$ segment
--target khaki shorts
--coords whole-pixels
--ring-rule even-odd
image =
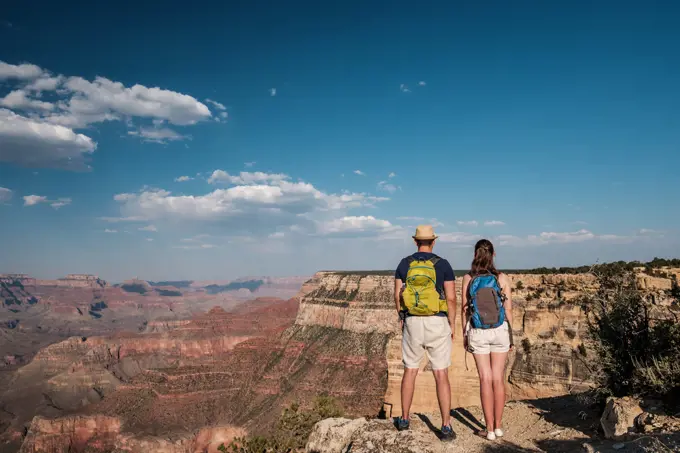
[[[403,364],[405,368],[418,368],[426,351],[429,358],[431,369],[436,370],[448,368],[451,364],[451,353],[452,349],[451,330],[447,317],[439,316],[408,316],[405,321],[403,330],[402,347]]]
[[[504,353],[509,351],[510,347],[509,325],[505,321],[500,327],[489,329],[478,329],[470,328],[468,332],[468,350],[474,354]]]

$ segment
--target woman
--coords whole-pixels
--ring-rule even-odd
[[[480,380],[480,393],[486,428],[477,434],[491,441],[503,436],[502,418],[505,402],[505,368],[508,352],[512,346],[512,307],[510,282],[507,276],[497,271],[494,265],[495,252],[492,243],[486,239],[482,239],[475,244],[475,253],[470,272],[464,276],[462,290],[462,312],[464,344],[466,351],[473,353]],[[470,283],[476,276],[493,275],[501,292],[502,305],[505,312],[505,321],[497,327],[485,328],[472,328],[471,323],[472,310],[468,309]],[[486,280],[494,284],[494,278],[487,278]]]

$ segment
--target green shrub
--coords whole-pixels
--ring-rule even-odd
[[[310,409],[302,409],[298,403],[294,403],[289,407],[284,409],[271,436],[251,436],[235,439],[228,445],[221,444],[218,450],[225,453],[287,453],[304,449],[308,438],[315,424],[324,419],[343,416],[344,411],[334,398],[324,395],[315,397]]]
[[[518,290],[522,290],[524,287],[523,283],[521,280],[516,283],[516,289]]]
[[[624,266],[609,266],[594,270],[600,284],[598,292],[583,297],[583,307],[588,313],[589,331],[594,342],[594,348],[598,355],[602,373],[601,382],[603,390],[616,396],[634,395],[660,397],[669,402],[680,396],[680,327],[676,314],[667,308],[654,307],[636,287],[634,273]]]

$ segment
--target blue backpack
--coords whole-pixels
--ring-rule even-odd
[[[505,308],[503,304],[505,297],[496,276],[490,273],[473,276],[468,286],[468,318],[472,328],[481,329],[489,329],[501,326],[506,320]]]

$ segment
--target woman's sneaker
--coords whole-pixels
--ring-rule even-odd
[[[400,416],[397,421],[397,427],[398,431],[408,430],[410,425],[410,423],[408,419],[404,419]]]
[[[448,426],[442,426],[441,430],[440,431],[441,435],[440,436],[441,440],[446,442],[451,441],[455,439],[455,435],[451,426],[447,425]]]
[[[496,437],[503,437],[504,433],[502,429],[500,428],[496,428],[494,431]]]

